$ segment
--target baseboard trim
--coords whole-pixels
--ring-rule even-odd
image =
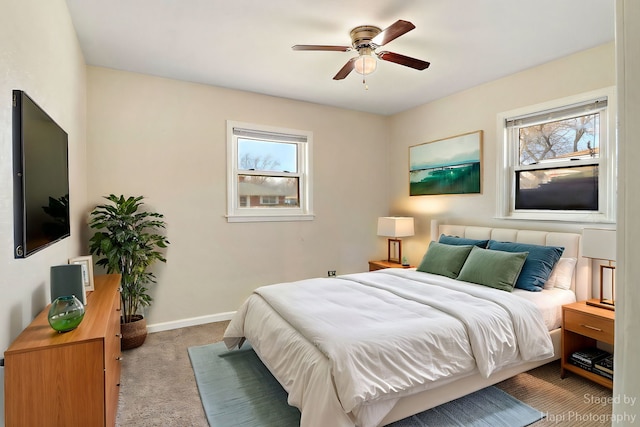
[[[147,325],[147,330],[149,333],[158,332],[205,324],[229,320],[233,317],[236,311],[230,312],[220,313],[209,315],[166,322],[151,324]]]

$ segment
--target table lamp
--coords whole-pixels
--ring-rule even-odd
[[[581,242],[582,242],[582,256],[588,258],[608,261],[608,265],[600,265],[599,291],[600,291],[599,299],[592,299],[587,301],[588,305],[614,310],[614,286],[615,266],[611,265],[616,258],[616,230],[604,229],[595,229],[587,228],[583,230]],[[610,270],[611,276],[611,299],[604,298],[604,269]]]
[[[388,262],[402,263],[402,253],[400,237],[414,236],[414,219],[411,217],[379,217],[378,220],[377,235],[382,236],[389,237],[388,242]],[[392,245],[394,249],[392,252]]]

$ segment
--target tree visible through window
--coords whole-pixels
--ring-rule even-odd
[[[520,165],[534,164],[548,160],[572,158],[598,157],[599,123],[599,113],[586,115],[519,128],[520,154]]]

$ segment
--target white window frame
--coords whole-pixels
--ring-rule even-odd
[[[227,120],[227,213],[226,217],[228,222],[294,221],[314,220],[312,206],[312,149],[313,133],[309,131],[277,127]],[[243,130],[259,134],[266,140],[277,142],[297,143],[297,153],[298,171],[291,175],[299,178],[299,206],[293,207],[239,207],[238,186],[238,175],[247,172],[238,170],[238,136],[233,129]]]
[[[617,167],[616,144],[616,110],[615,87],[608,87],[602,89],[513,110],[497,114],[497,133],[499,140],[497,151],[497,218],[504,219],[598,223],[616,223],[616,187]],[[607,98],[607,108],[601,112],[600,123],[598,192],[599,196],[599,208],[598,212],[543,210],[515,210],[515,173],[519,160],[519,142],[516,137],[510,138],[507,120],[561,109],[598,99]],[[593,164],[593,161],[579,161],[573,161],[571,165]]]

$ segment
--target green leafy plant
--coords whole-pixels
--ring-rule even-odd
[[[157,281],[153,273],[147,270],[155,261],[167,262],[160,250],[166,248],[170,242],[159,232],[167,227],[162,214],[140,210],[144,196],[132,197],[116,196],[112,194],[105,198],[112,203],[99,205],[90,213],[89,226],[96,231],[90,240],[90,253],[99,257],[96,264],[105,268],[108,273],[118,273],[122,275],[121,292],[123,316],[122,320],[124,324],[134,321],[142,308],[151,304],[152,298],[148,293],[148,285]]]

